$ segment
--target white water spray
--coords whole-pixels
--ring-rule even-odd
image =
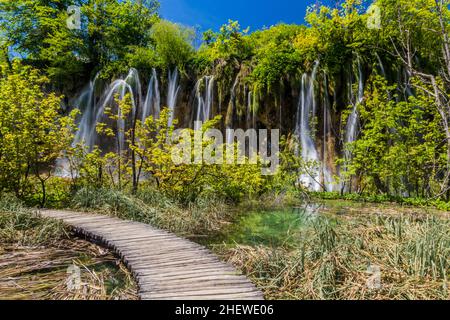
[[[352,85],[350,84],[351,95],[351,99],[353,104],[353,108],[347,122],[345,141],[346,144],[352,143],[357,140],[358,128],[359,117],[358,110],[358,106],[363,102],[364,96],[364,83],[362,67],[361,62],[359,57],[357,61],[358,71],[358,91],[356,99],[354,102]]]
[[[153,69],[151,79],[150,77],[146,98],[144,104],[142,108],[141,121],[144,122],[149,116],[153,115],[155,119],[160,117],[160,98],[159,83],[157,74],[155,69]]]
[[[214,76],[205,76],[200,79],[195,86],[196,112],[195,123],[205,122],[211,119],[213,112],[212,108],[214,100]],[[199,127],[194,129],[200,129]]]
[[[178,94],[180,89],[180,86],[178,85],[179,79],[179,75],[178,70],[176,67],[173,72],[171,72],[169,70],[168,81],[167,107],[168,107],[170,111],[170,114],[168,122],[168,127],[172,126],[175,114],[175,109],[177,101]]]
[[[314,163],[314,167],[320,162],[317,150],[311,134],[311,129],[310,122],[314,119],[316,107],[314,87],[319,64],[320,63],[316,62],[313,69],[311,76],[304,74],[302,77],[300,99],[297,112],[296,133],[300,140],[301,154],[304,161]],[[311,190],[318,191],[322,189],[320,182],[320,172],[315,168],[311,168],[311,172],[304,174],[300,177],[300,182]]]

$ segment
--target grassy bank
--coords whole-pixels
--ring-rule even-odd
[[[12,197],[3,197],[0,202],[0,299],[59,299],[63,300],[72,299],[136,299],[136,287],[128,271],[117,260],[111,253],[99,247],[81,239],[75,238],[63,224],[53,220],[39,218],[35,216],[19,202]],[[81,282],[78,288],[69,289],[68,284],[69,275],[67,269],[73,265],[80,269]]]

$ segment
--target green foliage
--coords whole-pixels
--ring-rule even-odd
[[[282,137],[280,143],[279,159],[280,163],[275,175],[266,177],[267,181],[267,191],[273,192],[275,196],[290,194],[297,195],[305,191],[298,184],[299,177],[310,169],[311,166],[315,166],[315,164],[306,163],[299,154],[299,143],[295,136],[290,136],[286,137]]]
[[[119,191],[106,188],[81,188],[74,196],[71,205],[78,209],[98,212],[119,217],[119,218],[147,223],[185,236],[200,235],[206,235],[219,230],[228,219],[231,214],[231,209],[223,204],[223,202],[210,199],[197,199],[196,203],[191,203],[187,206],[168,196],[153,186],[146,185],[138,191],[136,195],[132,195]]]
[[[367,36],[368,29],[367,29],[364,17],[361,13],[363,9],[360,0],[349,0],[344,2],[341,7],[332,8],[324,6],[311,11],[306,15],[306,20],[311,26],[311,32],[308,32],[304,38],[297,39],[297,45],[301,51],[310,56],[315,57],[319,56],[321,61],[333,76],[343,71],[344,63],[349,61],[354,53],[369,49],[372,44]]]
[[[120,191],[130,190],[134,170],[137,177],[137,185],[132,188],[133,193],[137,193],[140,187],[150,187],[155,188],[170,198],[185,204],[194,203],[203,198],[227,200],[237,202],[245,198],[256,197],[267,188],[268,178],[262,175],[262,165],[259,161],[253,164],[244,159],[245,164],[229,163],[223,160],[223,163],[211,164],[206,161],[195,162],[196,157],[213,146],[213,156],[220,152],[225,156],[227,147],[223,144],[215,145],[214,139],[203,136],[206,131],[216,126],[220,119],[219,117],[204,124],[200,132],[202,134],[199,141],[194,130],[186,129],[181,136],[175,135],[174,128],[176,121],[168,127],[170,111],[166,108],[162,110],[159,118],[149,117],[143,124],[138,120],[135,127],[123,133],[127,140],[130,152],[112,152],[104,153],[97,147],[90,151],[80,145],[69,149],[68,156],[72,178],[72,185],[74,190],[87,187],[94,188],[110,188]],[[119,133],[102,122],[97,129],[99,133],[115,139]],[[126,96],[123,100],[117,101],[118,107],[122,109],[124,118],[130,111]],[[106,112],[113,120],[117,121],[119,116],[108,107]],[[233,145],[235,158],[238,151],[237,145]],[[184,158],[179,164],[175,159],[180,156]],[[134,161],[129,155],[131,151],[134,156]]]
[[[329,200],[344,200],[365,203],[395,203],[407,206],[418,207],[422,208],[433,207],[439,210],[446,211],[450,211],[450,203],[446,201],[438,199],[415,198],[411,198],[400,196],[395,196],[384,194],[376,194],[364,193],[360,194],[356,193],[347,193],[343,194],[338,192],[314,192],[310,194],[313,198]]]
[[[140,159],[142,170],[154,180],[158,188],[184,203],[194,201],[199,197],[209,194],[211,196],[236,201],[244,197],[258,194],[262,188],[264,183],[261,173],[261,165],[253,164],[209,164],[204,161],[196,162],[195,134],[193,130],[185,130],[181,137],[174,136],[174,124],[170,128],[167,124],[170,116],[168,109],[164,109],[158,119],[150,117],[143,123],[138,123],[136,130],[136,145],[132,147]],[[203,133],[217,125],[219,117],[204,124],[201,131]],[[214,142],[214,140],[205,138],[200,136],[201,152]],[[174,155],[179,155],[181,150],[184,154],[181,163],[174,163]],[[225,144],[217,147],[224,154]],[[187,143],[188,148],[183,147]]]
[[[30,178],[34,177],[38,180],[42,190],[42,196],[39,204],[44,205],[46,201],[45,183],[51,176],[54,163],[71,144],[73,137],[74,120],[75,112],[68,117],[59,116],[61,98],[53,94],[45,94],[42,88],[48,81],[45,77],[40,76],[38,72],[28,67],[22,67],[19,63],[15,63],[13,71],[0,81],[0,191],[12,191],[18,196],[23,196],[30,184]]]
[[[54,83],[59,85],[65,84],[67,89],[71,90],[80,79],[88,78],[93,68],[102,70],[105,76],[111,76],[123,72],[134,64],[142,66],[142,60],[130,59],[130,52],[147,52],[152,41],[149,30],[158,19],[156,12],[159,4],[154,0],[144,2],[128,0],[124,1],[110,0],[74,1],[70,0],[5,0],[0,3],[0,28],[16,52],[26,57],[26,61],[39,68],[45,70]],[[81,9],[81,30],[67,28],[67,20],[69,16],[67,10],[70,5],[78,5]]]
[[[132,196],[117,190],[115,190],[108,188],[97,188],[85,187],[77,191],[74,196],[72,201],[72,205],[81,209],[90,209],[119,217],[124,219],[138,221],[146,223],[152,223],[155,215],[155,210],[147,206],[142,202]]]
[[[316,96],[324,94],[323,74],[327,74],[328,94],[334,98],[332,122],[335,128],[340,119],[342,130],[347,119],[349,99],[346,95],[350,90],[357,56],[363,70],[366,87],[365,101],[358,107],[362,127],[360,139],[347,147],[335,141],[336,153],[343,147],[352,152],[351,162],[342,163],[346,178],[355,178],[361,192],[423,197],[436,196],[441,199],[450,197],[450,192],[446,193],[449,144],[445,144],[446,108],[439,110],[429,94],[434,88],[416,76],[411,84],[415,89],[415,97],[405,102],[392,84],[406,67],[397,67],[401,52],[408,43],[414,53],[413,66],[434,76],[444,101],[448,101],[448,81],[442,75],[443,63],[442,48],[448,42],[449,2],[443,1],[443,27],[440,20],[436,1],[378,0],[373,2],[382,9],[381,29],[368,29],[367,24],[369,17],[361,0],[347,0],[336,6],[314,6],[308,9],[304,26],[281,24],[254,32],[241,28],[239,22],[230,20],[216,32],[209,30],[203,36],[204,42],[196,52],[192,46],[195,31],[158,18],[158,1],[106,0],[78,1],[58,0],[5,0],[0,3],[0,35],[2,39],[0,65],[3,78],[11,76],[10,50],[22,56],[22,63],[32,65],[45,72],[52,82],[45,82],[46,89],[73,93],[96,69],[101,69],[103,78],[113,78],[133,66],[146,76],[156,67],[164,72],[177,66],[188,80],[203,75],[213,75],[217,89],[219,105],[228,105],[225,123],[230,124],[232,118],[245,114],[250,90],[253,98],[249,108],[266,127],[275,127],[274,111],[289,115],[296,102],[301,73],[309,72],[315,60],[321,62],[316,85]],[[99,124],[98,133],[118,145],[118,136],[124,136],[131,152],[123,150],[112,154],[98,149],[89,152],[80,146],[69,148],[67,144],[68,130],[58,142],[50,135],[55,151],[36,148],[37,160],[16,160],[22,149],[29,152],[35,144],[40,144],[44,130],[59,131],[38,120],[46,129],[36,130],[30,143],[18,144],[25,136],[14,142],[5,138],[4,144],[9,153],[3,156],[3,175],[0,180],[5,190],[24,194],[36,189],[32,180],[45,184],[46,172],[64,145],[71,164],[74,189],[91,184],[97,187],[110,187],[123,190],[131,185],[135,193],[144,174],[162,190],[188,201],[209,193],[235,201],[271,189],[276,193],[301,191],[296,182],[299,173],[318,165],[313,163],[301,163],[290,150],[281,152],[282,164],[277,176],[263,179],[257,174],[259,166],[202,165],[174,166],[169,158],[174,145],[165,139],[171,136],[173,128],[167,128],[165,115],[160,119],[152,119],[123,133],[119,128]],[[129,118],[132,111],[129,96],[105,109],[111,123]],[[81,30],[67,29],[67,7],[72,4],[80,6],[82,17]],[[386,83],[374,76],[378,64],[376,53],[389,65]],[[48,113],[47,124],[51,117],[70,127],[70,120],[52,111]],[[313,136],[319,135],[320,122],[315,118],[311,130]],[[14,79],[8,77],[2,98],[11,99],[7,88]],[[33,99],[25,89],[22,98],[30,104]],[[7,170],[15,161],[20,170]],[[61,101],[55,96],[49,104],[55,105]],[[3,102],[3,114],[11,107]],[[5,121],[11,121],[11,116],[5,116]],[[218,126],[217,121],[208,125]],[[117,108],[122,111],[118,117]]]
[[[440,118],[429,97],[420,94],[406,102],[396,102],[395,91],[396,87],[387,86],[386,81],[379,76],[370,81],[366,102],[359,107],[362,126],[361,135],[359,139],[348,147],[352,154],[352,159],[348,166],[347,174],[361,176],[363,188],[368,192],[372,191],[398,195],[408,194],[418,196],[429,196],[436,178],[442,168],[446,166],[444,146],[439,143],[445,139],[440,128]]]
[[[200,54],[204,54],[208,59],[208,60],[213,62],[218,60],[231,61],[235,60],[242,61],[249,58],[251,54],[251,45],[247,35],[250,29],[241,30],[241,27],[238,21],[229,20],[227,24],[223,25],[220,29],[219,33],[215,33],[211,31],[207,31],[204,35],[204,39],[206,40],[204,47],[200,49]]]
[[[297,48],[304,48],[303,44],[299,46],[296,39],[302,37],[306,32],[306,28],[302,26],[290,25],[285,25],[281,24],[266,30],[253,33],[250,37],[250,41],[255,44],[255,54],[253,59],[255,66],[252,72],[251,77],[254,81],[268,88],[268,92],[276,84],[287,76],[296,74],[301,69],[304,56]]]
[[[185,71],[187,62],[193,57],[194,51],[192,45],[194,37],[194,30],[166,21],[160,21],[153,26],[151,30],[151,35],[154,42],[155,54],[156,54],[158,66],[164,70],[168,70],[177,67],[182,71]]]

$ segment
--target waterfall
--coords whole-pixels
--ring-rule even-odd
[[[167,106],[169,108],[170,112],[168,123],[168,126],[172,126],[175,114],[175,109],[178,95],[180,88],[178,84],[179,80],[179,75],[178,70],[176,67],[173,72],[171,72],[169,70],[168,81]]]
[[[98,110],[96,117],[95,125],[100,122],[104,115],[104,111],[107,106],[114,102],[115,94],[118,93],[119,95],[118,97],[120,101],[124,98],[127,92],[130,93],[131,100],[132,106],[132,115],[134,116],[136,112],[136,106],[133,89],[130,83],[130,79],[134,79],[131,77],[127,77],[126,80],[117,80],[112,83],[108,89],[105,95],[101,106]],[[118,107],[117,114],[118,112],[117,127],[118,151],[122,152],[125,147],[125,137],[124,133],[125,129],[125,121],[122,116],[122,109]]]
[[[352,85],[350,85],[351,95],[353,106],[353,108],[347,122],[345,141],[346,144],[356,141],[357,135],[358,125],[359,119],[358,110],[358,106],[362,103],[364,96],[364,83],[362,67],[361,62],[359,56],[357,61],[358,69],[358,93],[356,101],[354,101],[353,96],[353,92]]]
[[[252,104],[253,103],[252,96],[252,91],[248,91],[247,102],[247,110],[246,115],[247,129],[249,129],[252,127],[254,120],[253,122],[252,116],[254,116],[254,114]],[[254,129],[256,129],[255,126]]]
[[[384,65],[379,55],[377,54],[379,53],[375,53],[378,63],[381,73],[381,74],[385,79],[386,77],[386,73]]]
[[[229,130],[227,129],[233,129],[234,127],[234,116],[236,105],[236,88],[239,82],[239,76],[236,76],[235,80],[230,93],[230,102],[229,107],[227,111],[226,126],[226,140],[227,144],[232,144],[233,142],[233,135],[231,135]]]
[[[210,120],[213,114],[212,109],[213,104],[214,100],[214,76],[206,76],[198,80],[195,86],[195,98],[197,103],[196,110],[196,115],[194,120],[198,122],[200,121],[203,122]],[[199,127],[194,129],[200,129]]]
[[[112,82],[103,94],[99,102],[96,100],[95,92],[98,86],[97,83],[99,78],[98,74],[82,92],[77,100],[77,106],[82,112],[82,116],[78,126],[79,129],[74,139],[74,144],[84,143],[91,151],[96,142],[96,128],[98,123],[104,119],[104,111],[106,107],[114,102],[115,94],[119,94],[119,100],[123,99],[126,93],[129,93],[131,97],[132,109],[130,118],[134,121],[136,116],[140,115],[142,122],[151,115],[159,118],[160,110],[160,98],[159,83],[156,71],[154,68],[149,83],[145,100],[142,94],[143,92],[138,71],[132,67],[125,78],[116,80]],[[174,110],[179,89],[178,82],[178,71],[175,69],[174,73],[169,73],[168,107],[172,110]],[[125,130],[125,119],[122,119],[122,110],[118,110],[118,118],[117,122],[118,136],[118,146],[122,151],[125,146],[125,139],[123,131]],[[170,124],[173,120],[173,114],[170,121]]]
[[[328,81],[327,76],[324,72],[324,89],[323,112],[323,155],[322,166],[323,182],[325,186],[327,191],[331,191],[338,190],[339,186],[334,183],[331,171],[327,166],[328,162],[328,154],[327,149],[329,141],[329,136],[331,133],[331,114],[329,98],[328,85]]]
[[[82,112],[82,116],[78,126],[79,128],[76,134],[74,139],[73,146],[82,143],[90,147],[94,144],[95,129],[96,123],[95,124],[97,110],[96,109],[97,106],[95,94],[99,77],[99,73],[97,73],[95,77],[89,84],[82,92],[77,100],[76,99],[75,106]]]
[[[281,131],[282,127],[282,100],[283,102],[282,97],[281,93],[280,92],[279,103],[279,128]]]
[[[359,119],[358,106],[363,102],[364,96],[364,82],[362,66],[360,57],[358,55],[357,61],[357,65],[358,73],[357,77],[358,81],[358,91],[356,99],[355,99],[353,91],[353,82],[351,79],[349,84],[350,94],[350,100],[353,105],[352,111],[348,118],[346,128],[344,144],[349,145],[357,140]],[[348,163],[352,156],[351,152],[345,147],[344,152],[345,161]],[[350,177],[349,185],[344,185],[344,190],[348,192],[351,190],[352,182],[352,178]]]
[[[160,100],[159,83],[156,71],[154,68],[152,71],[152,75],[149,81],[148,88],[145,101],[142,108],[141,121],[144,123],[147,118],[151,115],[153,115],[155,119],[160,117]]]
[[[131,68],[125,80],[126,83],[129,84],[133,91],[129,94],[133,95],[136,105],[141,105],[143,100],[142,95],[142,88],[140,80],[138,71],[134,68]],[[134,113],[135,109],[133,109]]]
[[[257,101],[258,97],[257,95],[252,93],[253,98],[252,105],[252,118],[253,128],[256,129],[257,129]],[[280,128],[281,130],[281,127]]]
[[[316,61],[310,78],[306,73],[302,76],[300,100],[298,105],[296,127],[295,131],[300,140],[301,152],[302,158],[307,162],[312,162],[316,165],[320,162],[319,158],[313,138],[311,136],[310,122],[315,116],[314,112],[316,111],[315,92],[315,81],[318,69],[319,63]],[[304,174],[300,177],[300,182],[312,190],[319,191],[323,188],[320,183],[320,174],[314,167],[311,172]]]
[[[78,130],[75,135],[72,145],[74,147],[79,144],[82,143],[87,146],[91,151],[95,138],[96,116],[97,111],[96,92],[98,84],[100,72],[95,75],[95,76],[83,90],[76,100],[74,104],[82,113],[78,126]],[[57,158],[55,165],[55,175],[60,177],[71,178],[72,174],[77,175],[77,173],[70,172],[70,165],[67,157]]]
[[[137,70],[131,68],[125,80],[117,80],[112,83],[98,103],[96,97],[96,92],[99,74],[95,76],[94,80],[90,82],[87,88],[83,90],[76,102],[76,107],[82,111],[82,116],[78,126],[78,130],[74,138],[73,145],[74,146],[80,143],[84,144],[90,152],[96,143],[96,131],[97,125],[104,117],[104,111],[107,106],[113,102],[115,93],[119,93],[119,100],[123,99],[127,91],[131,94],[132,116],[133,120],[137,110],[136,99],[142,102],[141,91],[141,86]],[[117,112],[118,116],[117,123],[118,136],[117,134],[118,144],[118,151],[123,151],[125,147],[125,121],[122,117],[122,110],[118,108]],[[68,164],[67,159],[59,159],[56,164],[57,168],[56,173],[59,176],[68,176]]]
[[[83,143],[89,151],[95,146],[97,138],[96,130],[98,123],[105,120],[105,108],[115,104],[116,93],[121,101],[129,92],[132,105],[131,114],[124,119],[121,108],[117,108],[117,148],[120,153],[126,149],[125,132],[128,121],[134,122],[139,115],[143,121],[151,115],[158,119],[160,112],[160,96],[159,83],[156,70],[153,69],[146,94],[145,99],[142,94],[143,92],[138,71],[132,67],[125,78],[116,80],[110,84],[103,94],[96,95],[98,89],[99,73],[81,93],[75,103],[76,107],[81,110],[82,114],[80,121],[78,123],[78,130],[74,138],[73,146]],[[168,122],[169,125],[173,124],[174,112],[178,94],[180,88],[178,84],[179,80],[178,70],[176,68],[173,72],[169,72],[168,85],[167,105],[172,113]],[[58,159],[56,166],[56,174],[60,176],[70,176],[68,168],[68,163],[67,159]]]

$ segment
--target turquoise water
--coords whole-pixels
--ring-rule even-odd
[[[235,244],[244,245],[264,245],[277,247],[282,246],[294,246],[311,225],[311,223],[319,217],[320,208],[315,206],[313,207],[286,208],[272,211],[249,211],[243,212],[235,222],[227,228],[218,236],[208,240],[208,244],[227,244],[231,245]]]

